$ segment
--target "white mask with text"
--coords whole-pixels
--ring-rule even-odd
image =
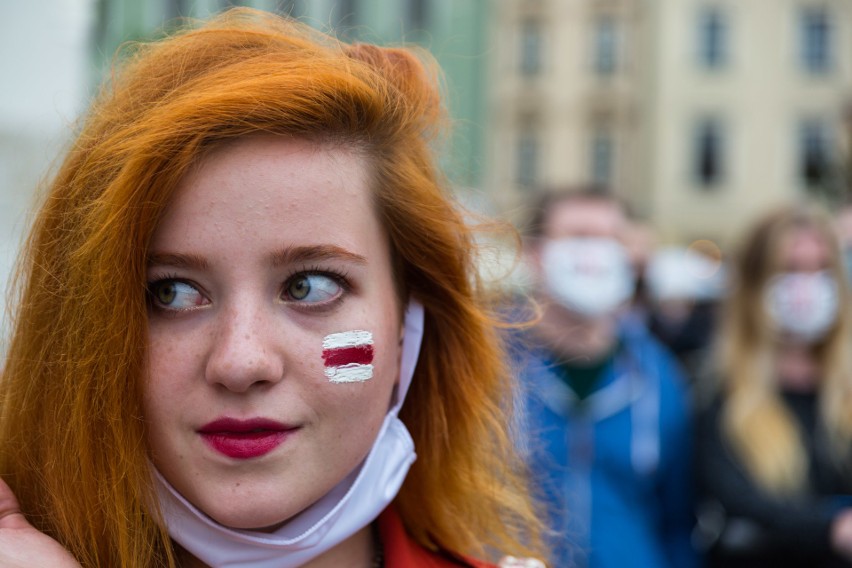
[[[836,279],[827,270],[818,272],[791,272],[778,274],[771,279],[766,287],[765,300],[766,308],[773,323],[778,330],[805,342],[815,342],[823,338],[837,320],[839,308],[839,291]]]
[[[548,240],[543,244],[541,260],[545,291],[555,300],[570,311],[591,319],[611,314],[631,297],[635,288],[634,274],[630,265],[626,249],[616,239],[583,237]]]

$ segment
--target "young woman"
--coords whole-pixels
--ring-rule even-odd
[[[808,207],[788,207],[764,218],[750,233],[736,262],[736,281],[727,305],[720,338],[720,390],[716,399],[703,413],[699,446],[701,482],[712,504],[702,523],[719,534],[712,556],[717,566],[782,567],[845,566],[852,557],[852,412],[852,325],[850,299],[837,241],[826,216]]]
[[[430,147],[443,120],[432,72],[411,51],[340,43],[299,24],[242,8],[162,41],[139,47],[100,95],[42,205],[23,257],[14,329],[0,387],[0,473],[9,486],[0,490],[0,565],[140,566],[359,567],[481,566],[498,551],[535,554],[539,528],[505,427],[512,391],[487,303],[476,280],[468,228],[446,193]]]

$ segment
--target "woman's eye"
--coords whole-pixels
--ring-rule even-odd
[[[149,295],[155,307],[163,309],[176,311],[189,309],[201,306],[206,304],[207,300],[196,288],[189,284],[181,281],[170,279],[164,279],[149,284]]]
[[[341,284],[334,278],[330,276],[321,274],[300,274],[289,279],[285,286],[283,296],[285,301],[289,301],[311,303],[322,303],[334,299],[339,296],[342,290]]]

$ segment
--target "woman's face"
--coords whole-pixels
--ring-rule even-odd
[[[832,246],[818,230],[811,228],[796,228],[783,236],[779,244],[778,272],[765,283],[764,304],[769,320],[782,341],[809,345],[823,340],[837,322],[840,298],[839,284],[832,270],[834,266]]]
[[[400,309],[395,292],[388,243],[372,205],[366,159],[344,149],[267,136],[242,139],[214,151],[187,175],[153,236],[148,267],[150,298],[148,365],[144,401],[151,459],[163,476],[188,500],[221,524],[236,528],[270,529],[299,513],[334,487],[366,457],[386,414],[398,373],[401,326]]]

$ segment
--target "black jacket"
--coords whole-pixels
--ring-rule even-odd
[[[828,450],[818,424],[817,397],[813,394],[783,393],[783,400],[799,424],[809,460],[808,488],[796,498],[783,499],[769,495],[752,479],[721,431],[721,401],[717,401],[702,411],[699,418],[697,432],[698,483],[703,503],[699,522],[710,552],[710,565],[718,567],[754,567],[792,568],[796,567],[821,568],[849,566],[832,553],[830,543],[830,529],[833,517],[842,507],[852,507],[852,475],[837,463]]]

